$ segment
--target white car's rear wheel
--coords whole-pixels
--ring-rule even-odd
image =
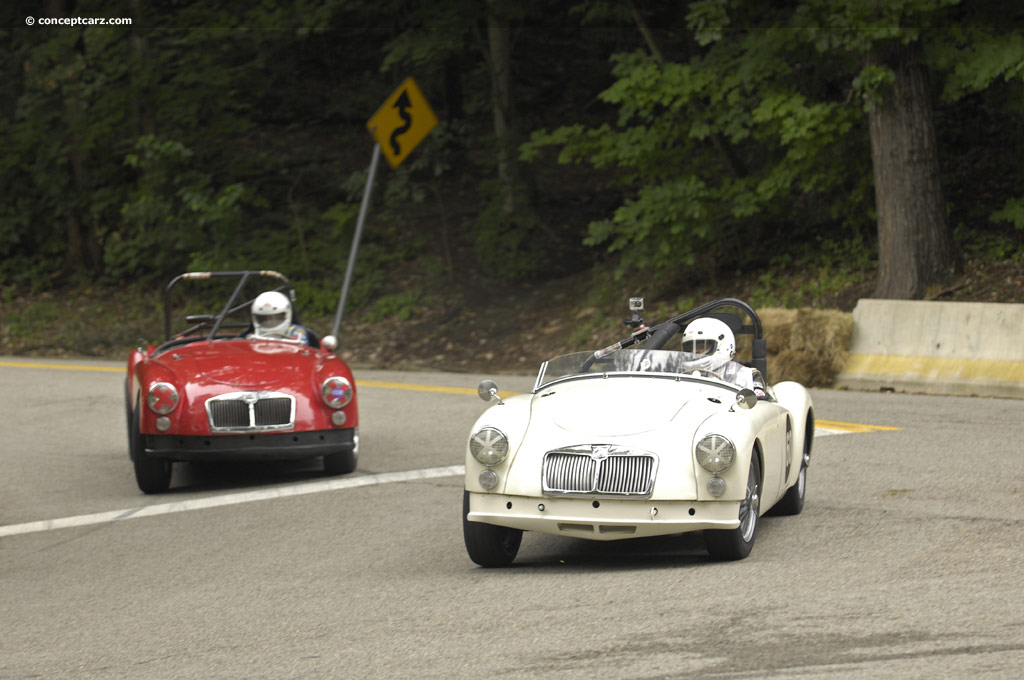
[[[810,456],[806,453],[802,455],[801,468],[796,483],[791,487],[787,491],[783,497],[772,509],[772,514],[782,516],[787,516],[796,515],[801,513],[804,505],[806,486],[807,464]]]
[[[740,527],[729,530],[704,530],[705,546],[711,556],[718,560],[738,560],[748,556],[755,542],[759,521],[761,473],[759,461],[755,451],[751,456],[751,462],[748,475],[745,498],[740,504],[739,515]]]
[[[513,562],[518,552],[522,538],[523,531],[515,529],[477,522],[472,522],[467,519],[469,511],[469,492],[464,490],[463,515],[463,529],[465,545],[470,559],[477,564],[484,567],[500,567],[507,566]]]
[[[793,486],[789,488],[782,498],[771,510],[772,514],[782,516],[791,516],[800,514],[804,507],[806,491],[807,469],[809,463],[813,438],[813,420],[809,415],[808,431],[804,439],[804,446],[801,455],[801,467],[797,480]]]

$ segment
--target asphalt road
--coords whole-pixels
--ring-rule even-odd
[[[803,515],[764,519],[752,556],[742,562],[711,563],[697,535],[603,543],[527,534],[513,568],[484,571],[467,559],[461,537],[461,479],[447,468],[461,465],[467,429],[485,406],[474,394],[479,375],[358,371],[362,451],[356,474],[325,479],[314,464],[177,466],[170,494],[144,497],[136,488],[127,452],[120,364],[0,358],[0,679],[12,678],[624,678],[1019,678],[1024,668],[1024,499],[1022,401],[813,391],[818,419],[900,429],[857,428],[833,423],[833,434],[816,439]],[[498,376],[502,391],[526,391],[531,378]]]

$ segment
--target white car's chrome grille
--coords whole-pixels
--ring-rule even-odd
[[[211,432],[271,431],[291,429],[294,425],[295,411],[295,398],[290,395],[272,392],[236,392],[213,397],[206,402],[206,406]]]
[[[547,452],[544,457],[542,472],[542,490],[547,495],[607,496],[616,497],[649,497],[652,493],[658,462],[657,456],[653,453],[605,445],[581,445]]]

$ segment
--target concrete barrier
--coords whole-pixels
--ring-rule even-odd
[[[934,302],[864,299],[858,301],[853,313],[854,326],[848,361],[836,380],[836,387],[873,390],[886,389],[920,393],[1024,398],[1024,304],[1011,304],[956,302]]]

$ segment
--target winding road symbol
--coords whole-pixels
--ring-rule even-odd
[[[401,84],[370,119],[367,123],[367,129],[377,143],[382,154],[393,168],[397,168],[412,151],[438,123],[438,119],[413,79],[409,77]]]
[[[407,91],[403,90],[393,107],[397,109],[400,117],[405,121],[404,125],[394,130],[391,134],[389,140],[392,150],[395,156],[401,156],[401,147],[398,142],[397,138],[410,130],[412,126],[412,117],[408,109],[412,106]]]

